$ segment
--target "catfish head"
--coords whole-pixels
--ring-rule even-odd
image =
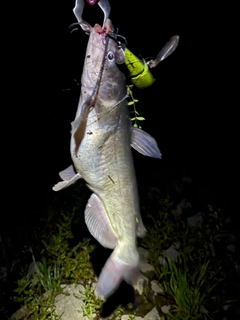
[[[98,23],[93,27],[89,27],[89,33],[90,35],[86,52],[84,66],[81,83],[82,85],[82,93],[83,95],[87,94],[85,102],[91,96],[92,103],[91,108],[98,100],[98,103],[106,105],[114,105],[119,101],[126,97],[126,81],[125,76],[119,69],[117,65],[119,64],[123,64],[125,60],[125,54],[122,48],[116,40],[116,35],[113,30],[113,26],[111,20],[107,19],[103,28]]]

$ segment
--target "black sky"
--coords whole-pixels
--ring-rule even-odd
[[[142,128],[155,137],[163,154],[163,159],[160,164],[153,160],[143,159],[137,165],[137,174],[147,176],[153,176],[155,172],[170,164],[177,167],[191,166],[191,175],[197,175],[200,170],[216,170],[221,173],[224,179],[234,179],[237,185],[238,161],[238,121],[237,110],[239,103],[235,93],[236,83],[232,77],[236,72],[234,37],[235,8],[208,5],[202,2],[158,1],[110,0],[112,8],[110,17],[120,33],[127,38],[129,50],[144,57],[154,57],[169,39],[177,33],[180,37],[179,46],[175,52],[158,66],[155,75],[157,80],[151,88],[142,91],[134,90],[134,96],[139,99],[139,111],[146,119]],[[5,163],[3,167],[5,199],[9,211],[40,206],[46,195],[52,192],[50,187],[58,181],[57,173],[70,164],[69,146],[70,132],[70,123],[75,115],[79,94],[79,87],[75,86],[75,90],[65,92],[64,89],[74,88],[75,79],[80,80],[88,36],[81,30],[70,35],[68,26],[76,21],[72,12],[74,1],[47,1],[11,4],[11,8],[5,12],[9,22],[5,26],[5,35],[6,43],[3,47],[7,57],[2,60],[5,83],[3,90],[2,108],[5,112],[2,118],[3,138],[2,156]],[[101,24],[103,18],[99,6],[85,8],[84,18],[92,24],[97,22]]]

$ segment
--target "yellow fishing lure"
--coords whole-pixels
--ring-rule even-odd
[[[147,62],[145,60],[141,60],[133,54],[130,50],[126,48],[124,49],[125,57],[125,63],[130,73],[130,77],[133,84],[138,88],[142,89],[152,85],[155,80],[152,74],[149,69],[150,68],[156,67],[158,63],[168,57],[175,50],[178,45],[179,40],[179,36],[173,36],[165,45],[161,50],[157,56],[155,60],[151,60]]]
[[[129,49],[125,48],[124,52],[125,54],[125,63],[130,73],[130,77],[133,84],[138,88],[145,88],[151,85],[155,80],[152,75],[152,74],[149,69],[148,65],[145,60],[142,61],[132,53]]]

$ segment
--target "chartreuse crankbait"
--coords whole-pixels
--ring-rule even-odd
[[[150,68],[156,67],[158,63],[168,57],[172,53],[173,53],[178,45],[179,40],[179,36],[173,36],[165,45],[161,50],[157,56],[155,60],[151,60],[147,62],[143,59],[140,59],[136,56],[127,48],[124,49],[125,57],[125,63],[130,73],[130,77],[133,84],[138,88],[145,88],[153,84],[155,80],[152,74],[149,69]]]
[[[124,51],[125,55],[125,63],[130,73],[130,77],[133,84],[138,88],[145,88],[151,85],[155,80],[152,74],[149,69],[147,62],[145,60],[141,60],[136,56],[127,48],[126,47]]]

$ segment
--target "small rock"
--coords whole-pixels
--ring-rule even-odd
[[[178,250],[180,248],[181,244],[180,242],[174,242],[173,244],[176,250],[177,249]]]
[[[165,305],[161,307],[161,311],[165,314],[168,314],[170,310],[171,306],[169,305]]]
[[[183,183],[190,184],[192,183],[192,179],[188,177],[183,177],[182,179]]]
[[[160,293],[163,293],[163,289],[158,283],[156,280],[152,280],[151,283],[151,288],[155,296],[156,295]]]
[[[142,260],[147,261],[149,256],[149,252],[148,250],[141,247],[136,248],[138,249],[138,252]]]
[[[226,224],[228,224],[232,222],[232,218],[231,217],[227,217],[225,221]]]
[[[7,278],[8,270],[6,267],[0,267],[0,279],[6,279]]]
[[[148,278],[143,275],[141,275],[141,279],[140,277],[137,282],[133,285],[134,289],[141,295],[143,294],[144,289],[148,284]]]
[[[65,284],[60,284],[61,289],[63,289],[67,288],[67,285]]]
[[[227,311],[228,310],[232,307],[230,306],[232,305],[228,304],[223,306],[223,310]]]
[[[95,290],[97,286],[97,282],[92,282],[91,286],[93,291],[95,291]]]
[[[201,225],[203,221],[203,217],[201,212],[199,212],[199,213],[193,216],[187,218],[187,220],[188,226],[193,227],[194,227],[198,224],[200,224]]]
[[[26,315],[27,317],[28,311],[27,306],[23,306],[12,315],[9,320],[20,320],[24,318]]]
[[[181,215],[184,209],[186,209],[191,208],[192,204],[191,203],[186,201],[186,199],[182,199],[180,203],[177,206],[177,208],[175,212],[176,215],[179,216]]]
[[[129,320],[129,315],[122,315],[121,318],[121,320]],[[137,320],[143,320],[143,318],[138,316],[135,316],[134,319]]]
[[[160,320],[160,317],[156,307],[154,307],[151,311],[144,316],[144,320]]]
[[[176,249],[176,248],[174,244],[172,245],[166,250],[164,252],[165,255],[170,258],[171,261],[176,262],[177,260],[178,255],[179,253]],[[160,256],[158,259],[159,263],[163,265],[166,265],[167,263],[165,258],[163,257],[165,256]]]
[[[69,284],[71,285],[66,285],[64,289],[64,292],[68,293],[70,295],[59,294],[55,299],[55,304],[56,308],[55,311],[57,315],[61,317],[61,320],[67,320],[71,319],[78,320],[82,320],[84,319],[81,306],[83,305],[82,294],[85,290],[83,286],[79,284]]]
[[[159,256],[158,259],[159,263],[164,266],[167,265],[167,262],[164,256]]]
[[[42,263],[38,261],[34,262],[36,261],[34,261],[29,265],[27,273],[27,277],[34,277],[35,275],[40,273],[39,268],[43,267]]]
[[[155,271],[154,267],[150,264],[144,261],[140,261],[139,266],[140,271],[144,274],[151,280],[153,277],[155,273]]]
[[[236,248],[235,245],[230,244],[230,246],[229,244],[226,248],[230,251],[234,253]]]

